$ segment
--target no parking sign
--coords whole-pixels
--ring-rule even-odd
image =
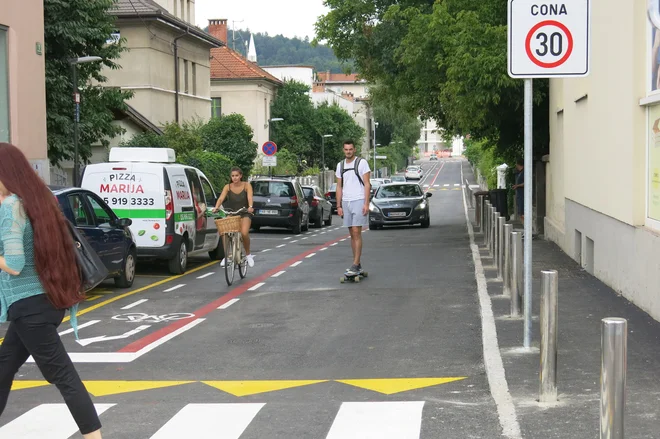
[[[520,78],[579,77],[589,75],[590,41],[590,0],[567,0],[563,2],[551,2],[539,0],[509,0],[508,9],[508,72],[511,77]]]

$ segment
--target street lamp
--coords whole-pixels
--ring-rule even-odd
[[[376,173],[376,129],[379,125],[378,121],[377,123],[376,121],[374,124],[374,133],[373,138],[374,150],[373,169],[374,176]]]
[[[70,59],[69,62],[72,67],[73,77],[73,94],[75,106],[74,117],[74,183],[75,188],[79,186],[79,138],[79,130],[78,126],[80,117],[80,95],[78,91],[78,85],[77,66],[78,64],[102,61],[102,58],[97,56],[86,56],[82,57]]]
[[[282,121],[285,119],[281,118],[270,118],[269,121],[268,125],[269,133],[268,141],[272,141],[272,134],[271,123],[274,122]],[[272,166],[269,166],[269,176],[272,177]]]
[[[325,138],[329,138],[334,136],[331,134],[325,134],[327,135],[322,135],[322,185],[322,192],[325,193],[325,163],[324,146]]]

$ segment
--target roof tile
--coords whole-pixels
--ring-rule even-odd
[[[280,80],[255,64],[250,62],[238,53],[227,47],[211,48],[211,79],[263,79],[280,84]]]

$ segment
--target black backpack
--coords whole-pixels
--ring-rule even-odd
[[[364,182],[359,174],[359,165],[361,158],[356,156],[354,163],[354,171],[361,185],[364,186]],[[351,169],[344,169],[345,160],[342,160],[340,164],[340,174],[342,181],[342,189],[344,184],[344,179],[343,177],[344,173],[349,171]]]

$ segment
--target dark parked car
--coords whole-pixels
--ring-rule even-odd
[[[252,218],[252,228],[258,230],[264,226],[290,228],[294,234],[298,234],[309,229],[309,204],[305,198],[301,185],[292,177],[264,177],[255,177],[251,182],[253,190],[253,202],[254,214]]]
[[[117,287],[128,288],[132,286],[135,277],[136,265],[136,247],[133,236],[129,228],[132,222],[130,219],[120,219],[114,212],[102,199],[92,192],[81,188],[61,188],[50,186],[51,190],[57,199],[61,209],[67,219],[73,223],[89,243],[103,262],[109,272],[109,278],[114,278]]]
[[[370,203],[369,210],[369,221],[371,230],[376,230],[386,225],[419,224],[424,228],[429,227],[430,223],[429,202],[428,198],[432,197],[432,192],[424,193],[417,183],[392,183],[380,186]]]
[[[332,212],[335,213],[337,212],[337,208],[336,191],[337,184],[333,183],[330,187],[328,191],[325,195],[325,198],[331,203],[332,207]]]
[[[315,227],[319,228],[324,224],[328,226],[332,224],[332,206],[330,202],[322,196],[319,186],[303,186],[303,191],[310,207],[309,213],[310,221],[313,222]]]

